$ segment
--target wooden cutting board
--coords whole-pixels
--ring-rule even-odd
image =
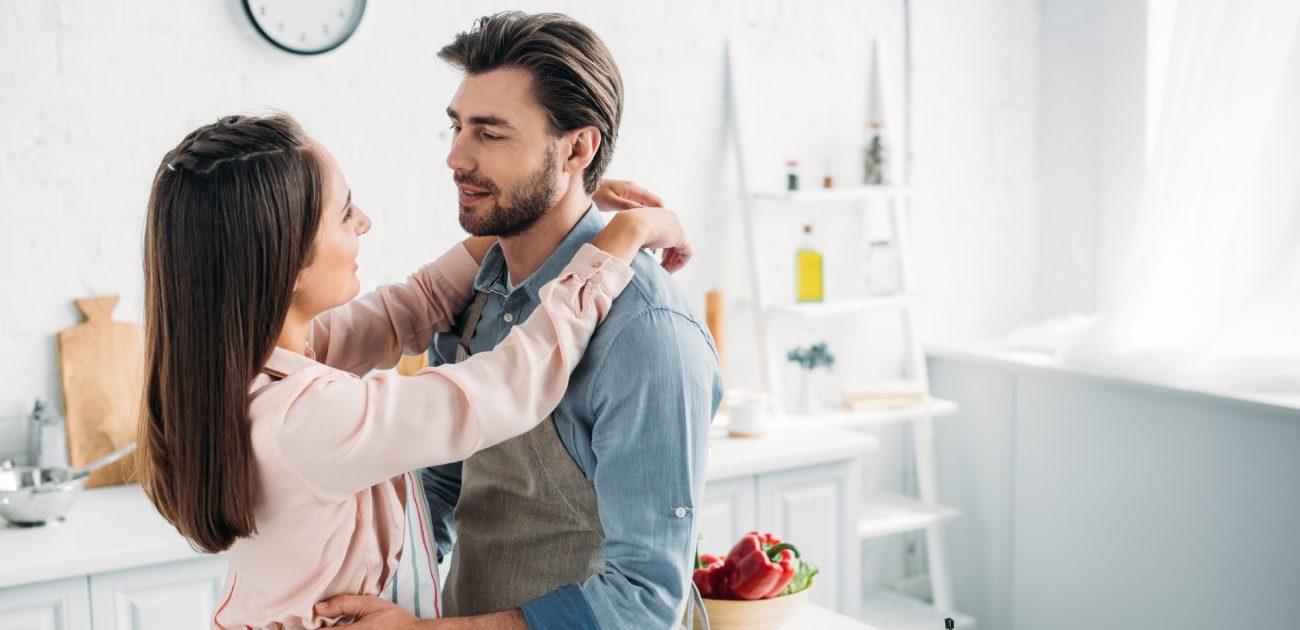
[[[112,313],[119,299],[116,295],[75,300],[75,304],[87,321],[58,333],[58,345],[71,466],[80,466],[136,440],[144,369],[143,333],[138,325],[112,321]],[[92,473],[87,482],[87,487],[121,484],[134,480],[136,455],[132,455]]]

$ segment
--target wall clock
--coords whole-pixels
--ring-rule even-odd
[[[358,27],[366,6],[366,0],[243,0],[245,11],[250,20],[261,35],[278,48],[295,54],[312,55],[324,53],[334,49],[351,37]]]

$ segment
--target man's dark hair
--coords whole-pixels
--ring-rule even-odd
[[[607,47],[589,28],[563,14],[553,13],[528,14],[512,11],[479,18],[470,31],[461,33],[438,53],[439,58],[472,76],[506,68],[520,68],[531,73],[533,96],[547,113],[551,133],[556,136],[584,126],[594,126],[600,133],[600,144],[584,174],[584,188],[589,195],[595,191],[612,158],[622,113],[623,91],[620,73]]]

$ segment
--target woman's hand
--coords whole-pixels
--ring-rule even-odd
[[[670,273],[681,270],[694,254],[678,217],[670,211],[659,208],[635,208],[618,213],[591,243],[597,247],[630,263],[640,248],[665,249],[661,265]]]
[[[598,189],[592,196],[593,200],[599,209],[603,211],[614,211],[645,207],[664,207],[663,201],[655,194],[629,181],[615,180],[602,180]]]
[[[655,194],[629,181],[617,180],[602,180],[598,189],[593,195],[593,200],[601,211],[628,211],[636,209],[653,210],[662,214],[650,213],[631,219],[624,219],[623,222],[640,222],[650,231],[642,237],[648,239],[639,246],[654,249],[664,249],[661,264],[669,273],[674,273],[684,267],[693,256],[693,252],[675,215],[662,209],[663,201]],[[632,258],[609,250],[593,241],[599,247],[630,262]],[[615,220],[605,230],[612,228],[633,230],[632,226],[615,226]],[[620,243],[617,247],[625,247],[626,243]],[[610,242],[611,247],[617,246]]]

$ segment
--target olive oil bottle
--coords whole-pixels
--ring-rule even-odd
[[[823,256],[817,249],[813,240],[811,225],[804,225],[804,243],[796,253],[796,268],[797,302],[823,302]]]

